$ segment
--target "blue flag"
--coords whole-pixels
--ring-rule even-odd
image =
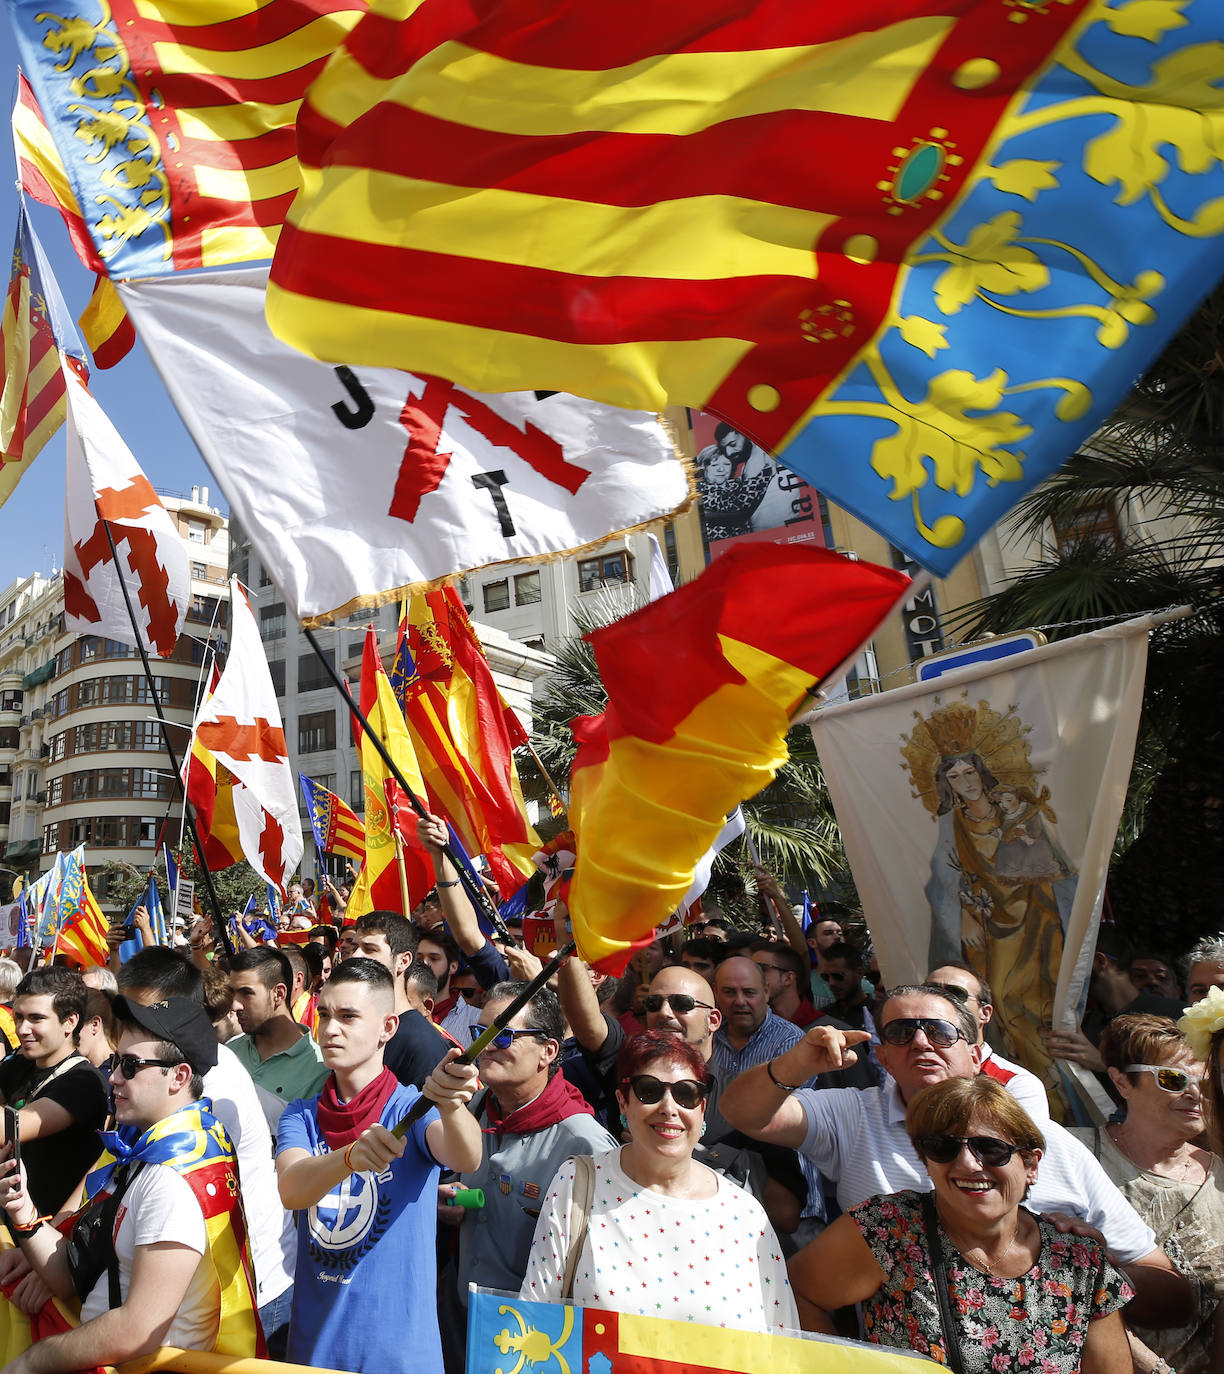
[[[810,899],[806,888],[802,894],[803,899],[802,906],[802,930],[806,933],[812,922],[812,912]]]
[[[16,944],[17,948],[29,947],[29,913],[26,900],[26,892],[24,888],[18,895],[19,909],[19,919]]]

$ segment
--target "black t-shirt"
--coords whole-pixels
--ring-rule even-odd
[[[100,1072],[81,1056],[60,1072],[61,1065],[39,1070],[19,1053],[0,1063],[0,1091],[6,1104],[18,1109],[35,1101],[56,1103],[73,1116],[73,1121],[65,1130],[22,1143],[22,1156],[26,1167],[30,1197],[40,1214],[54,1214],[65,1202],[103,1151],[97,1132],[104,1126],[108,1108],[106,1085]]]
[[[392,1071],[402,1084],[414,1086],[420,1091],[425,1080],[450,1048],[450,1042],[416,1009],[409,1009],[399,1014],[399,1024],[395,1034],[384,1048],[384,1065]]]

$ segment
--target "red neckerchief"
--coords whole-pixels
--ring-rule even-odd
[[[323,1139],[331,1151],[345,1148],[359,1137],[363,1131],[380,1119],[383,1110],[398,1085],[397,1077],[385,1065],[380,1075],[347,1102],[341,1102],[337,1094],[335,1073],[331,1074],[326,1081],[317,1105],[317,1119]]]
[[[549,1081],[545,1088],[534,1100],[506,1116],[502,1116],[500,1107],[492,1093],[487,1098],[486,1113],[490,1125],[487,1131],[494,1132],[500,1136],[530,1134],[544,1129],[572,1116],[594,1114],[586,1099],[558,1070]]]
[[[458,1003],[460,994],[456,993],[434,1003],[431,1015],[435,1025],[439,1025]]]

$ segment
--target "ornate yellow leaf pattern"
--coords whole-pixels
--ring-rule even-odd
[[[941,312],[949,315],[957,313],[982,291],[1004,296],[1039,291],[1049,283],[1049,271],[1036,253],[1014,243],[1022,224],[1019,212],[1007,211],[974,228],[964,246],[948,245],[956,256],[948,255],[952,264],[939,277],[935,284],[935,301]]]

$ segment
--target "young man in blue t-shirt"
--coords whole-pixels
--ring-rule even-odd
[[[318,1097],[293,1102],[281,1116],[277,1163],[283,1206],[299,1211],[297,1260],[287,1359],[295,1363],[331,1368],[441,1374],[443,1368],[436,1309],[435,1242],[439,1166],[465,1172],[477,1169],[483,1153],[479,1124],[467,1108],[476,1088],[476,1068],[456,1062],[459,1050],[452,1050],[424,1083],[424,1094],[434,1105],[401,1141],[390,1132],[420,1094],[401,1084],[383,1064],[383,1048],[397,1029],[391,973],[373,959],[358,957],[340,963],[320,995],[318,1039],[331,1074]],[[391,1309],[397,1313],[394,1324],[384,1320]]]

